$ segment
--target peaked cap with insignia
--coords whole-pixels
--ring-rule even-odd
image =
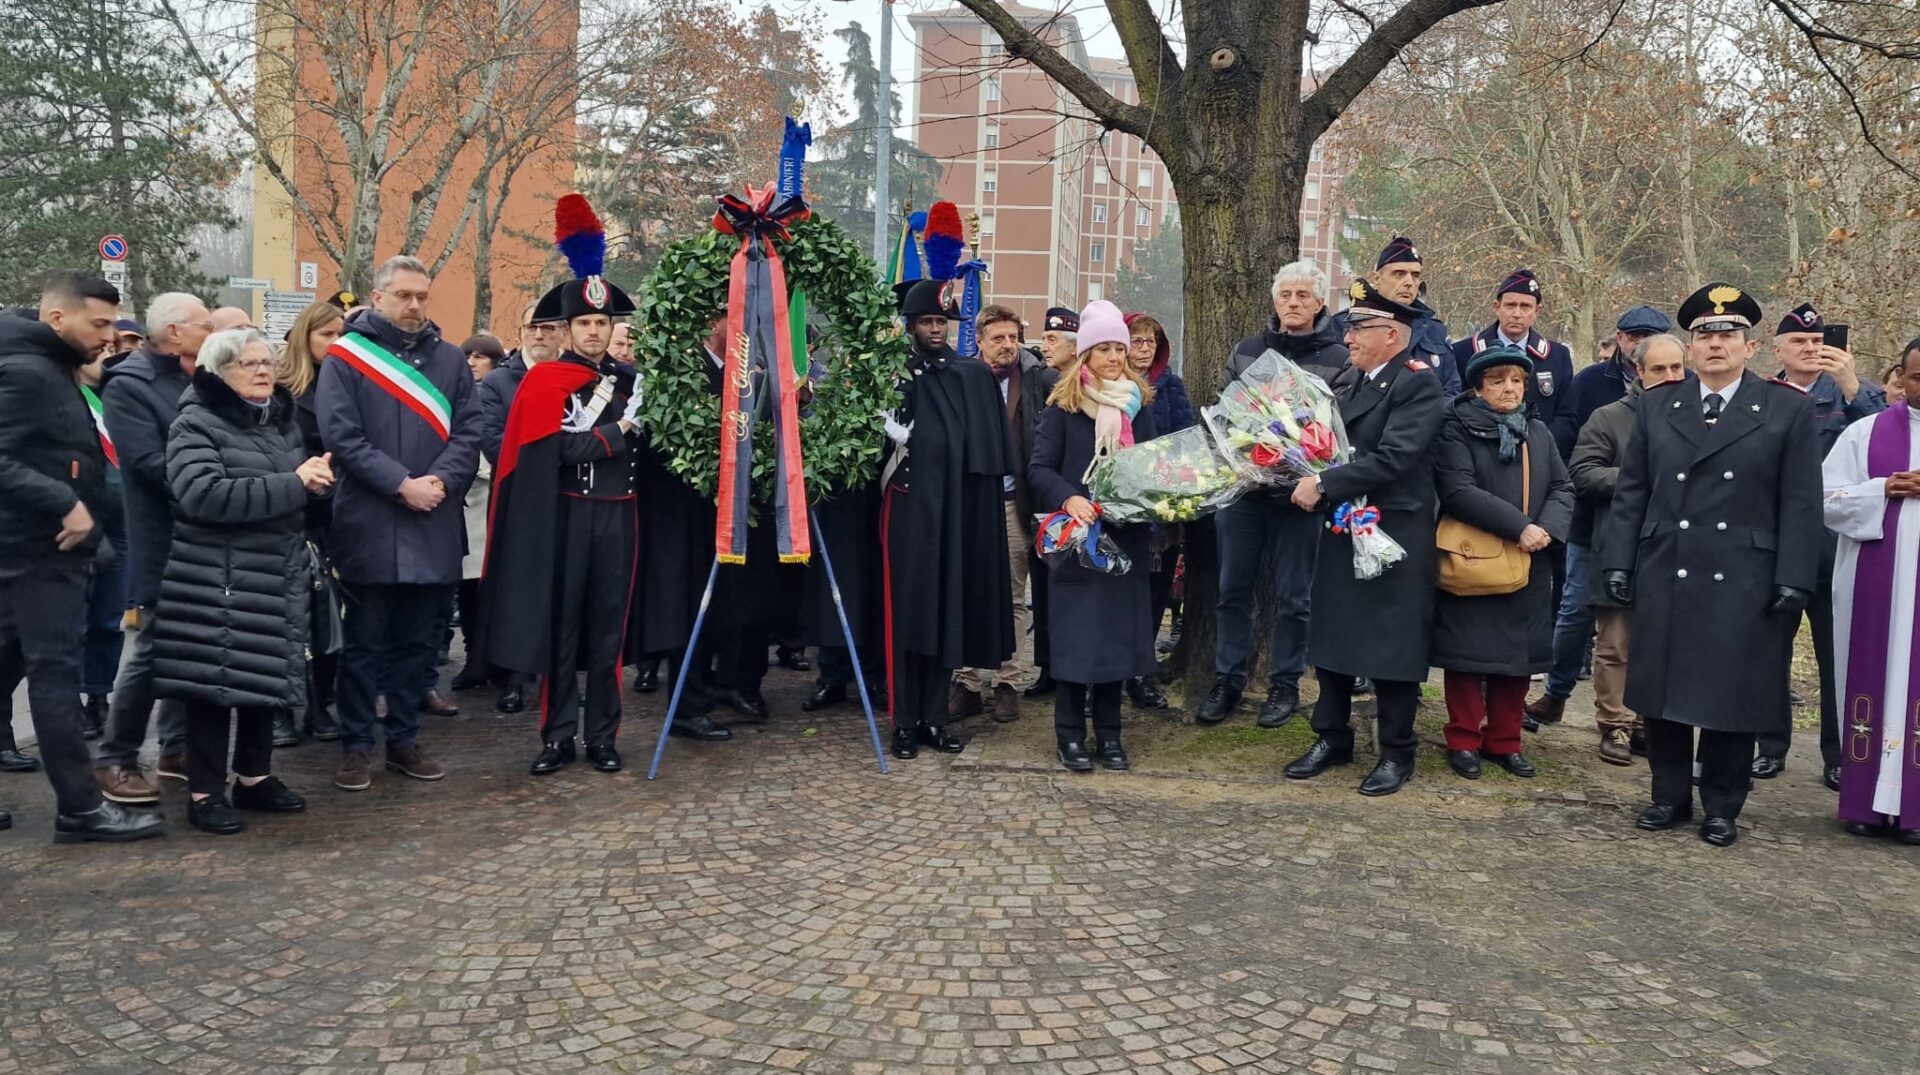
[[[1758,302],[1734,285],[1722,282],[1715,282],[1702,287],[1687,298],[1677,310],[1679,324],[1690,333],[1719,332],[1751,329],[1760,322],[1764,314]]]
[[[1396,301],[1382,293],[1365,277],[1354,279],[1348,291],[1351,304],[1346,312],[1349,323],[1373,319],[1386,318],[1410,325],[1421,317],[1420,311]]]
[[[539,300],[530,319],[535,322],[566,321],[593,314],[604,314],[616,319],[632,315],[635,307],[629,295],[603,277],[606,248],[604,228],[586,199],[576,192],[559,198],[555,210],[556,246],[566,258],[575,278],[554,287]]]

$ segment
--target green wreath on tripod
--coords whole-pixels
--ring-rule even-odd
[[[789,289],[806,295],[810,325],[820,333],[812,360],[831,364],[824,378],[813,383],[814,398],[800,424],[807,488],[811,501],[871,482],[877,475],[886,446],[883,415],[895,405],[895,381],[906,365],[907,345],[894,320],[895,296],[880,281],[874,262],[837,223],[815,215],[793,226],[791,240],[778,245]],[[725,312],[730,262],[739,244],[735,238],[710,231],[672,243],[640,289],[634,322],[635,350],[645,380],[640,416],[656,452],[676,475],[708,499],[716,496],[719,462],[720,399],[711,390],[704,345],[714,319]],[[773,496],[775,461],[771,422],[756,422],[753,482],[756,498]]]

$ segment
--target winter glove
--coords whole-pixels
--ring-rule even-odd
[[[1631,572],[1616,569],[1604,571],[1603,576],[1604,589],[1609,599],[1624,607],[1632,606]]]
[[[640,425],[639,414],[643,399],[643,394],[640,382],[636,377],[631,394],[620,419],[636,429]]]
[[[1774,595],[1767,608],[1768,613],[1797,615],[1808,608],[1812,596],[1810,591],[1790,586],[1777,586],[1774,590]]]

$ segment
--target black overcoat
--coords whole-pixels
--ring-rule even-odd
[[[1132,561],[1132,569],[1121,575],[1104,574],[1070,559],[1049,565],[1050,674],[1063,682],[1087,684],[1109,683],[1154,673],[1157,669],[1151,599],[1152,524],[1110,525],[1102,527]],[[1070,497],[1089,495],[1082,478],[1094,456],[1095,424],[1089,416],[1050,405],[1041,414],[1035,432],[1033,456],[1027,471],[1037,513],[1060,510]],[[1133,421],[1136,444],[1155,437],[1150,410],[1143,408]]]
[[[1566,541],[1573,509],[1573,488],[1551,432],[1537,418],[1528,423],[1527,451],[1531,482],[1524,513],[1521,508],[1522,461],[1518,452],[1509,463],[1498,458],[1499,435],[1492,415],[1474,404],[1470,392],[1455,399],[1443,424],[1435,456],[1435,478],[1441,514],[1487,531],[1507,541],[1517,541],[1528,524],[1539,524],[1558,544]],[[1508,595],[1457,596],[1439,589],[1436,594],[1430,663],[1446,670],[1485,675],[1526,676],[1552,667],[1552,548],[1532,555],[1528,585]]]
[[[310,496],[295,471],[308,456],[287,389],[278,386],[264,411],[244,402],[217,374],[197,371],[168,436],[167,469],[174,507],[173,537],[161,581],[153,633],[155,692],[160,696],[224,707],[292,708],[305,704],[311,583],[304,515]]]
[[[879,643],[883,633],[882,552],[880,541],[881,494],[877,478],[857,488],[838,491],[812,506],[817,523],[815,549],[808,565],[804,599],[803,634],[808,645],[845,646],[845,641],[831,593],[825,564],[829,553],[855,643],[863,648]]]
[[[1799,616],[1766,613],[1777,586],[1815,591],[1823,542],[1821,462],[1813,401],[1796,389],[1747,373],[1715,426],[1704,423],[1700,381],[1689,379],[1644,390],[1601,538],[1600,567],[1633,573],[1632,658],[1624,702],[1637,713],[1720,731],[1755,733],[1783,726],[1788,718],[1788,669]]]
[[[1437,558],[1434,542],[1435,492],[1431,451],[1446,407],[1439,378],[1424,361],[1412,366],[1403,351],[1370,380],[1354,367],[1342,374],[1335,389],[1354,456],[1351,462],[1330,468],[1321,475],[1322,513],[1330,513],[1339,503],[1363,496],[1381,512],[1380,528],[1405,549],[1406,557],[1369,581],[1354,577],[1352,540],[1323,521],[1312,589],[1308,644],[1308,663],[1332,673],[1394,681],[1421,681],[1426,677]]]
[[[888,595],[894,648],[930,658],[945,668],[997,668],[1014,650],[1011,586],[1002,495],[1004,479],[1011,473],[1005,410],[996,381],[985,363],[942,348],[938,354],[913,356],[911,377],[902,385],[902,415],[910,421],[907,461],[891,477],[882,516],[888,560]]]

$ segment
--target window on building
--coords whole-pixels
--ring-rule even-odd
[[[1098,301],[1104,298],[1104,286],[1102,282],[1098,281],[1091,281],[1088,285],[1087,293],[1089,302]]]
[[[1096,241],[1090,244],[1090,261],[1097,264],[1104,263],[1105,259],[1106,248],[1104,243]]]
[[[1321,143],[1317,141],[1312,145],[1310,152],[1310,161],[1320,161],[1323,157],[1323,152]]]
[[[1106,186],[1109,180],[1109,171],[1106,165],[1100,164],[1094,165],[1093,182],[1095,186]]]
[[[995,232],[995,217],[991,214],[985,214],[980,217],[980,232],[983,237],[992,236]]]
[[[991,194],[997,192],[997,172],[991,169],[983,172],[982,187],[983,193]]]
[[[990,29],[985,29],[983,43],[985,52],[988,57],[998,57],[1005,53],[1004,43],[997,33]]]
[[[1303,238],[1310,239],[1317,237],[1319,230],[1319,223],[1317,219],[1309,217],[1302,221],[1302,234]]]
[[[1142,206],[1136,208],[1135,218],[1137,227],[1142,228],[1148,228],[1151,224],[1151,212],[1149,208]]]
[[[985,82],[985,99],[990,102],[996,102],[1001,100],[1001,87],[999,78],[987,78]]]
[[[1138,186],[1144,189],[1148,189],[1152,188],[1154,180],[1151,167],[1144,165],[1140,167],[1138,175]]]
[[[1107,209],[1106,205],[1096,203],[1092,208],[1092,223],[1105,223],[1107,220]]]
[[[984,147],[987,149],[998,149],[1000,145],[1000,131],[998,127],[994,125],[989,125],[986,130]]]
[[[1310,179],[1306,181],[1304,195],[1306,198],[1318,200],[1321,196],[1321,182],[1317,179]]]

